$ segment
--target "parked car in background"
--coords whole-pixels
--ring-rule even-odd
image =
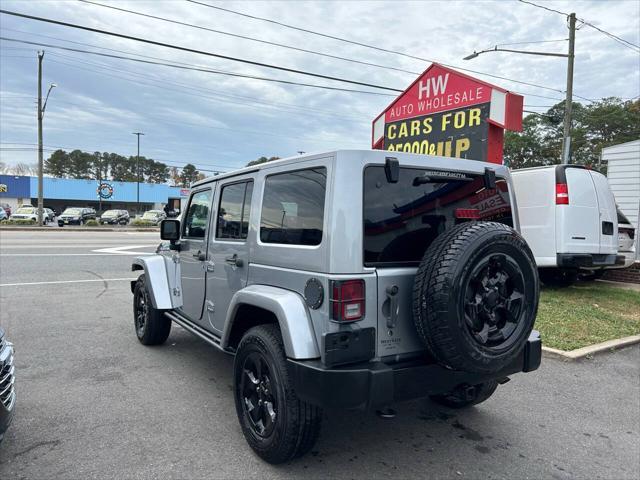
[[[43,220],[45,214],[49,222],[54,222],[55,220],[56,215],[54,211],[52,209],[48,208],[45,207],[43,213]]]
[[[14,374],[15,370],[14,363],[14,355],[13,344],[6,338],[4,329],[0,325],[0,443],[2,442],[5,433],[11,422],[16,401],[16,395],[14,389]]]
[[[38,221],[38,209],[32,206],[18,208],[15,213],[12,214],[10,218],[13,220],[27,220]],[[43,222],[45,225],[49,223],[49,218],[45,211],[43,213]]]
[[[33,207],[33,205],[29,203],[24,203],[18,206],[20,207],[17,208],[26,208]]]
[[[65,209],[63,213],[58,217],[58,225],[61,227],[65,225],[69,225],[73,224],[80,225],[84,225],[88,220],[92,219],[96,219],[96,215],[94,210],[87,208],[72,207]]]
[[[580,275],[580,278],[584,280],[594,280],[602,277],[607,270],[611,269],[626,268],[630,266],[635,262],[636,252],[635,238],[637,233],[635,228],[621,210],[616,206],[617,210],[618,232],[618,254],[624,256],[624,264],[588,270]]]
[[[0,221],[4,220],[8,218],[8,216],[5,211],[3,207],[0,207]]]
[[[101,216],[99,222],[101,224],[113,224],[128,225],[130,218],[128,210],[122,210],[112,209],[104,212]]]
[[[51,210],[56,218],[60,213],[59,209],[51,207],[44,207],[47,209]]]
[[[10,217],[12,212],[12,208],[11,207],[8,203],[0,203],[0,208],[1,206],[4,210],[8,218],[9,217]]]
[[[153,223],[154,225],[158,225],[161,221],[168,217],[165,212],[161,210],[149,210],[143,214],[142,219],[143,220]]]
[[[522,234],[533,251],[539,271],[540,280],[546,285],[569,286],[576,281],[580,270],[589,270],[624,265],[624,257],[618,254],[618,224],[615,200],[604,175],[577,165],[556,165],[545,167],[537,167],[512,171]]]

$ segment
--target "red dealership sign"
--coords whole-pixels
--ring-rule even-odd
[[[372,131],[372,148],[385,150],[447,156],[502,163],[502,150],[504,129],[520,131],[522,126],[523,97],[498,87],[437,64],[433,64],[419,77],[374,120]]]

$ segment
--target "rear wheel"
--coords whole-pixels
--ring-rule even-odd
[[[145,275],[143,274],[138,279],[134,288],[134,300],[133,304],[134,320],[134,324],[137,338],[143,345],[158,345],[164,343],[170,334],[171,326],[171,320],[165,316],[163,312],[154,308],[151,303],[150,297],[145,282]]]
[[[554,287],[568,287],[574,284],[578,278],[578,269],[554,268],[540,268],[539,273],[540,280],[545,286]]]
[[[440,235],[429,247],[425,253],[415,278],[413,297],[413,314],[417,332],[434,358],[448,367],[469,372],[492,373],[503,369],[519,355],[533,327],[537,309],[539,292],[537,273],[533,256],[526,242],[516,231],[504,224],[489,222],[460,224]]]
[[[287,370],[286,359],[280,331],[276,325],[262,325],[250,329],[241,340],[234,360],[234,389],[237,414],[245,438],[253,450],[264,460],[273,464],[279,464],[303,455],[313,447],[319,435],[322,416],[322,409],[298,399]]]
[[[430,399],[436,403],[452,408],[463,408],[481,403],[488,399],[497,389],[498,383],[494,381],[483,383],[477,385],[460,387],[453,391],[445,394],[430,396]]]

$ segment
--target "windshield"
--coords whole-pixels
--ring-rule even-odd
[[[81,209],[77,208],[67,208],[63,213],[63,215],[80,215],[81,213]]]
[[[24,208],[19,208],[16,213],[21,214],[30,214],[35,213],[35,208],[31,207],[22,207]]]
[[[458,224],[472,220],[495,221],[512,226],[512,216],[507,182],[502,179],[496,179],[496,188],[487,189],[482,175],[411,168],[400,168],[398,183],[388,183],[383,166],[371,166],[364,169],[364,264],[370,266],[417,265],[427,248],[440,234]]]
[[[104,217],[114,217],[118,215],[120,211],[116,210],[107,210],[101,215]]]
[[[148,211],[144,213],[143,218],[156,218],[161,213],[158,211]]]

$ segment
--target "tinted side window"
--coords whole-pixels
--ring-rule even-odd
[[[218,215],[216,233],[216,238],[223,239],[246,239],[248,234],[248,228],[250,216],[250,209],[253,186],[253,181],[228,185],[223,187],[221,193],[220,206],[218,210]]]
[[[205,190],[195,193],[191,198],[187,212],[185,216],[183,231],[183,236],[191,238],[204,238],[207,227],[211,200],[211,190]]]
[[[260,228],[260,238],[263,243],[270,243],[306,245],[316,245],[321,244],[324,215],[324,209],[327,173],[326,168],[316,168],[268,176],[265,181],[265,185]]]

